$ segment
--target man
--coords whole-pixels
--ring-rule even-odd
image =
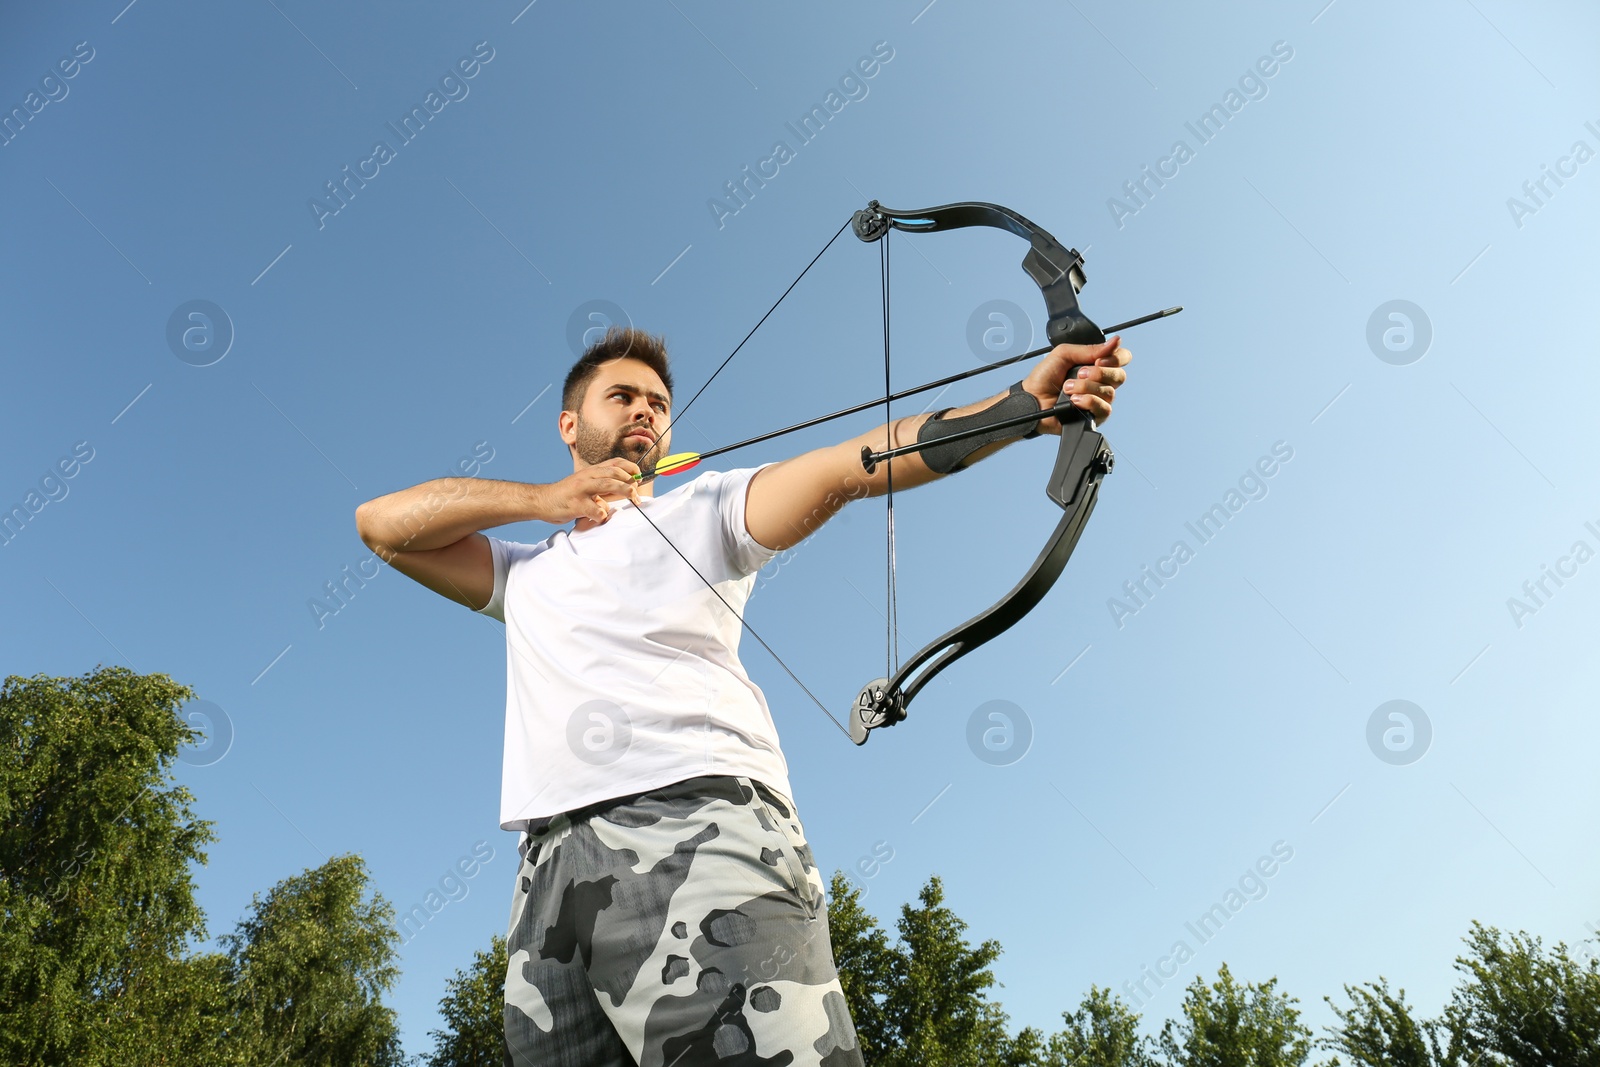
[[[1054,406],[1064,391],[1097,421],[1105,421],[1131,355],[1112,338],[1097,346],[1058,345],[1010,392],[961,408],[900,419],[841,443],[758,468],[706,473],[655,498],[654,463],[669,453],[673,385],[663,342],[638,330],[614,328],[582,355],[565,380],[558,424],[574,473],[548,486],[469,478],[440,479],[363,503],[355,515],[362,540],[396,569],[442,595],[506,623],[508,666],[501,827],[523,832],[509,931],[504,1018],[508,1065],[860,1065],[862,1058],[831,954],[823,885],[798,819],[772,715],[738,657],[743,609],[760,567],[816,530],[852,499],[886,492],[890,464],[865,473],[860,448],[882,449]],[[1025,425],[892,460],[894,488],[909,489],[977,461],[1029,432]],[[484,536],[481,530],[528,519],[571,526],[532,546]],[[1052,417],[1038,429],[1060,434]]]

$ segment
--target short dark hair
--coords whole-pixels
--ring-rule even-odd
[[[576,411],[580,408],[587,389],[603,365],[622,358],[634,359],[644,363],[659,376],[670,398],[673,388],[665,339],[635,328],[613,325],[608,328],[603,336],[587,348],[565,378],[562,397],[562,410]]]

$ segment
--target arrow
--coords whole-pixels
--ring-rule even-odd
[[[663,457],[657,464],[653,474],[635,476],[639,481],[658,476],[682,473],[704,461],[722,454],[912,396],[1048,353],[1055,346],[1045,346],[927,383],[842,409],[835,412],[701,453],[687,452]],[[1176,306],[1117,324],[1102,331],[1108,337],[1125,329],[1177,314],[1183,310],[1183,306]],[[1041,411],[1039,418],[1050,417],[1055,411]]]
[[[903,455],[915,454],[931,447],[960,441],[1001,429],[1016,427],[1073,412],[1084,415],[1082,411],[1069,401],[1063,401],[1052,407],[1037,412],[1014,417],[941,437],[935,440],[917,442],[881,452],[874,452],[870,446],[863,446],[861,452],[863,467],[868,474],[874,473],[877,463]]]

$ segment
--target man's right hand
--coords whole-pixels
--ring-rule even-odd
[[[635,463],[623,458],[611,458],[601,463],[581,469],[555,483],[543,487],[543,520],[557,525],[575,519],[590,525],[602,524],[609,519],[611,513],[607,501],[631,499],[637,507],[640,503],[637,476],[641,470]]]
[[[445,597],[480,611],[490,600],[495,586],[492,549],[482,530],[509,523],[536,520],[559,525],[577,519],[581,530],[601,524],[610,518],[609,500],[631,499],[639,504],[638,467],[628,459],[614,458],[545,485],[474,478],[440,478],[369,501],[356,508],[357,531],[366,545],[395,569]]]

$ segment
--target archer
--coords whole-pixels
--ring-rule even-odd
[[[505,1026],[508,1063],[665,1064],[692,1067],[743,1054],[752,1062],[861,1064],[862,1058],[831,954],[823,883],[803,834],[772,714],[738,657],[743,610],[759,568],[808,536],[852,499],[918,486],[975,463],[1030,432],[1017,413],[1032,412],[1042,433],[1061,434],[1058,418],[1038,416],[1065,398],[1099,423],[1107,419],[1130,357],[1115,335],[1097,345],[1056,345],[1010,391],[958,408],[898,419],[841,443],[757,467],[706,473],[655,498],[656,460],[670,445],[673,382],[663,341],[639,330],[614,328],[584,353],[565,379],[557,429],[572,458],[573,474],[547,486],[464,477],[439,479],[368,501],[355,510],[359,535],[387,563],[431,590],[505,623],[509,664],[500,828],[521,832],[519,871],[508,932]],[[535,544],[503,541],[480,531],[528,519],[570,526]],[[862,451],[885,452],[915,439],[924,449],[863,467]]]

